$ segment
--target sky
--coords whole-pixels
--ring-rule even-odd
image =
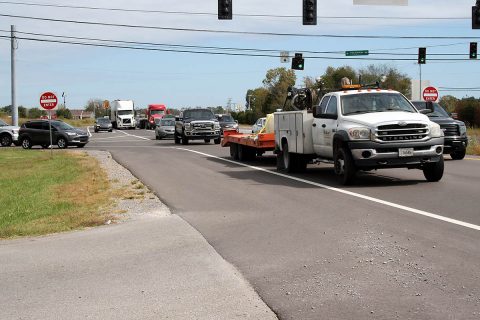
[[[280,52],[303,53],[305,60],[305,70],[296,72],[297,86],[301,87],[304,77],[320,77],[328,67],[351,66],[357,70],[372,64],[387,64],[414,79],[419,79],[420,68],[417,62],[418,47],[427,47],[427,63],[421,67],[422,79],[439,88],[440,96],[449,94],[460,98],[468,96],[480,97],[480,61],[469,59],[469,42],[480,42],[480,30],[471,29],[471,9],[476,0],[408,0],[408,6],[353,5],[353,0],[318,1],[318,23],[314,26],[302,26],[302,0],[233,0],[233,17],[231,21],[217,19],[217,0],[158,0],[154,1],[58,0],[36,0],[0,1],[0,106],[11,105],[11,68],[10,29],[13,24],[17,31],[16,51],[16,103],[30,108],[39,106],[40,94],[48,90],[64,95],[67,108],[82,109],[90,99],[112,100],[117,99],[134,100],[137,108],[142,108],[149,104],[161,103],[173,108],[227,106],[228,102],[245,105],[247,90],[261,87],[267,70],[280,67],[290,68],[290,64],[281,63]],[[369,50],[370,55],[347,60],[344,51]],[[132,49],[91,46],[93,44],[136,47]],[[103,8],[111,10],[57,7],[58,5]],[[83,45],[51,42],[51,40],[89,44]],[[32,18],[67,20],[72,22],[41,20]],[[451,59],[457,61],[433,61],[428,59]],[[211,49],[206,47],[235,48],[227,50]],[[90,39],[113,40],[118,42],[107,42]],[[479,90],[465,90],[461,88],[478,88]],[[37,6],[32,4],[55,5],[51,6]],[[234,55],[212,54],[221,52]],[[192,51],[204,53],[180,52]]]

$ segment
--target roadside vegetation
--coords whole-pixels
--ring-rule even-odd
[[[478,129],[467,129],[467,134],[469,138],[469,144],[467,148],[467,154],[472,155],[476,155],[480,156],[480,128],[476,128]]]
[[[0,193],[0,238],[6,238],[47,234],[101,225],[111,218],[107,212],[109,208],[111,193],[107,177],[95,159],[88,157],[85,153],[55,151],[52,158],[49,151],[29,150],[23,150],[16,148],[1,148],[0,153],[0,189],[4,192]]]

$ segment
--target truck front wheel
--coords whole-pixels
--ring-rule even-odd
[[[451,153],[450,155],[453,160],[461,160],[465,157],[466,153],[466,149],[460,149],[462,150],[458,150]]]
[[[439,181],[443,177],[444,169],[444,161],[443,156],[440,156],[440,160],[438,162],[426,164],[423,168],[423,172],[426,179],[430,182],[435,182]]]
[[[182,138],[181,141],[182,139],[182,144],[184,145],[188,145],[188,138],[184,135],[186,134],[182,134]]]
[[[345,185],[349,185],[353,180],[356,174],[356,169],[354,164],[353,159],[349,151],[345,148],[340,148],[335,152],[334,159],[334,171],[338,178],[341,184]]]

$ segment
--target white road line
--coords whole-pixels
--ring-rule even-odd
[[[87,128],[87,132],[90,138],[91,136],[92,138],[92,135],[90,131],[90,127],[88,125]]]
[[[123,131],[119,131],[119,130],[116,132],[120,132],[128,136],[136,137],[137,138],[147,140],[152,140],[149,138],[144,137],[131,134],[127,133]]]
[[[370,201],[406,211],[431,218],[446,222],[480,231],[480,226],[473,224],[435,214],[409,207],[383,200],[341,189],[322,184],[299,178],[276,172],[266,169],[249,165],[231,160],[222,158],[216,156],[201,152],[184,148],[172,147],[171,148],[190,152],[198,154],[219,160],[231,163],[278,176],[303,183],[337,192]]]

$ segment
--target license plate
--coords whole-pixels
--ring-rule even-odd
[[[399,157],[410,157],[414,155],[414,149],[412,148],[399,148]]]

